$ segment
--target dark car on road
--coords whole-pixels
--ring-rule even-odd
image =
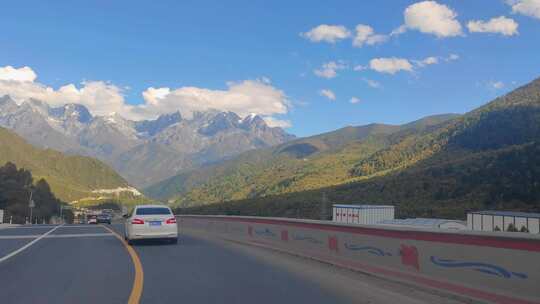
[[[97,223],[104,223],[111,224],[112,218],[110,214],[102,213],[97,216]]]

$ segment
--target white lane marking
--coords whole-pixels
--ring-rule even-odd
[[[5,229],[45,229],[49,228],[56,227],[56,225],[34,225],[30,226],[17,226],[5,227]],[[94,225],[64,225],[63,228],[80,228],[85,227],[90,228],[97,227]]]
[[[31,239],[36,238],[42,235],[2,235],[1,237],[0,235],[0,240],[5,239]]]
[[[81,234],[58,234],[48,235],[43,238],[68,238],[87,237],[92,237],[111,236],[115,236],[111,233],[85,233]],[[31,239],[36,238],[42,236],[40,235],[0,235],[0,240],[5,239]]]
[[[65,225],[61,228],[96,228],[100,226],[95,225],[80,225],[68,224],[66,225]]]
[[[34,225],[30,226],[30,225],[28,226],[15,226],[5,227],[5,229],[44,229],[56,227],[58,225]]]
[[[90,237],[99,237],[110,236],[114,236],[114,234],[110,233],[88,233],[86,234],[57,234],[44,237],[47,238],[71,238]]]
[[[16,250],[1,258],[0,259],[0,263],[1,263],[14,256],[18,254],[26,249],[40,240],[53,232],[57,229],[63,226],[64,225],[60,225],[58,226],[57,226],[33,240],[27,244]]]

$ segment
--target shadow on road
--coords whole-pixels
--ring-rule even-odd
[[[165,240],[155,239],[149,239],[147,240],[139,240],[133,241],[133,246],[137,247],[152,246],[175,246],[180,244],[181,242],[182,241],[178,240],[178,244],[173,243],[169,240],[163,239]]]

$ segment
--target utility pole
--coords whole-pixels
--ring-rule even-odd
[[[327,196],[325,192],[323,192],[322,195],[321,204],[320,215],[320,219],[323,220],[328,220],[328,201]]]
[[[29,207],[30,209],[30,224],[33,224],[33,208],[35,207],[35,203],[32,198],[33,194],[32,190],[30,189]]]

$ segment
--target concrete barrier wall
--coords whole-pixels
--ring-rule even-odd
[[[403,228],[383,228],[375,226],[357,226],[329,222],[275,218],[219,216],[179,216],[182,229],[196,230],[234,241],[271,248],[357,270],[426,287],[433,288],[494,303],[540,303],[540,237],[525,234],[462,232],[431,231]]]

